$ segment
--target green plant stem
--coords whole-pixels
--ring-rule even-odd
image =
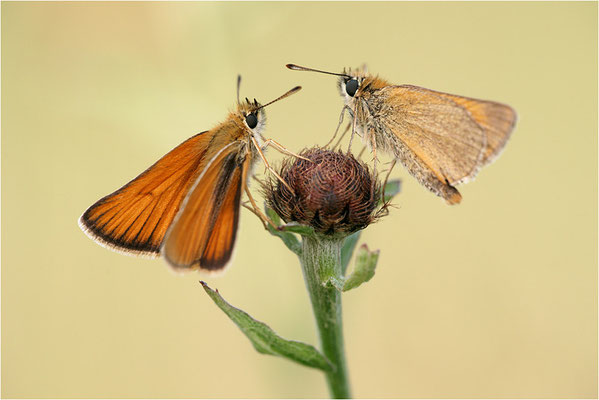
[[[309,293],[318,329],[322,351],[334,366],[333,370],[326,373],[326,377],[330,393],[332,398],[351,398],[348,380],[344,348],[340,286],[343,280],[341,258],[340,252],[343,242],[343,238],[332,238],[311,235],[303,236],[301,262],[306,285]]]

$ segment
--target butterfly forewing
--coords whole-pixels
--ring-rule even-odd
[[[500,103],[463,97],[439,92],[434,92],[453,101],[467,110],[475,121],[483,128],[487,139],[487,145],[481,161],[481,166],[489,164],[498,156],[510,137],[516,122],[517,118],[516,112],[510,107]]]
[[[234,244],[239,216],[241,195],[249,161],[245,162],[246,155],[242,148],[243,144],[239,142],[233,142],[225,147],[211,160],[197,180],[190,192],[172,226],[167,233],[162,252],[168,262],[176,268],[198,267],[207,270],[218,270],[224,268],[230,258]]]
[[[475,121],[467,110],[452,100],[427,89],[406,85],[400,86],[389,86],[382,88],[372,100],[375,109],[379,108],[383,110],[379,117],[388,130],[402,142],[407,151],[411,151],[423,166],[433,172],[439,181],[453,185],[472,177],[476,174],[486,146],[486,138],[483,128]],[[401,159],[405,155],[395,154]],[[390,148],[397,149],[397,145]]]
[[[208,145],[212,136],[210,132],[202,132],[182,143],[129,183],[115,192],[103,198],[87,209],[80,219],[80,225],[87,234],[99,243],[123,252],[158,256],[161,243],[182,202],[192,185],[200,174],[206,161],[205,156]]]

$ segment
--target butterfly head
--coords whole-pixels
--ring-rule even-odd
[[[238,77],[238,93],[237,110],[234,114],[235,118],[248,134],[261,140],[261,133],[265,127],[266,119],[264,108],[301,90],[301,86],[296,86],[277,98],[263,105],[258,103],[255,98],[252,102],[247,98],[243,101],[239,101],[239,89],[240,77]]]
[[[372,77],[367,73],[365,65],[362,67],[352,71],[351,69],[346,70],[344,69],[342,73],[337,73],[314,69],[312,68],[304,67],[293,64],[287,64],[286,67],[292,70],[301,71],[308,71],[321,73],[331,75],[338,76],[338,87],[341,95],[344,99],[346,104],[351,107],[355,97],[359,97],[361,93],[361,89],[364,85],[365,81],[368,81]]]
[[[345,103],[349,105],[356,96],[360,94],[360,90],[368,76],[365,67],[354,70],[350,69],[344,69],[341,75],[339,73],[338,86],[341,95],[344,99]]]
[[[264,128],[266,123],[266,117],[264,107],[255,99],[252,101],[246,98],[245,101],[238,103],[236,115],[244,129],[249,133],[257,135],[260,135]]]

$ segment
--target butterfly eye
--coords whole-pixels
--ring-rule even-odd
[[[356,79],[352,79],[347,82],[346,83],[346,91],[349,96],[353,97],[355,94],[357,90],[359,85],[357,80]]]
[[[252,114],[248,114],[245,119],[246,123],[250,129],[254,129],[257,125],[258,121],[257,122],[257,117],[255,114],[251,113]]]

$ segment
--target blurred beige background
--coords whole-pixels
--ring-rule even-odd
[[[234,264],[222,278],[172,274],[163,261],[126,257],[97,246],[78,229],[77,218],[93,202],[124,184],[184,139],[221,121],[235,102],[235,75],[243,74],[241,95],[267,101],[300,83],[304,88],[300,93],[269,108],[267,134],[294,150],[327,142],[336,125],[342,102],[331,76],[288,71],[283,64],[291,62],[335,71],[367,62],[370,70],[393,82],[414,84],[446,92],[510,103],[519,113],[520,121],[503,155],[473,182],[460,188],[463,204],[451,208],[419,186],[400,166],[392,176],[404,179],[403,191],[389,217],[365,230],[363,241],[382,251],[376,277],[366,285],[344,296],[345,335],[353,390],[356,397],[462,398],[483,397],[597,397],[597,3],[22,3],[2,2],[2,397],[208,397],[327,397],[323,375],[282,359],[260,355],[202,291],[197,280],[204,278],[234,305],[242,308],[287,338],[317,343],[309,302],[297,259],[276,239],[267,234],[253,215],[243,210]],[[267,155],[275,162],[282,157],[271,149]]]

